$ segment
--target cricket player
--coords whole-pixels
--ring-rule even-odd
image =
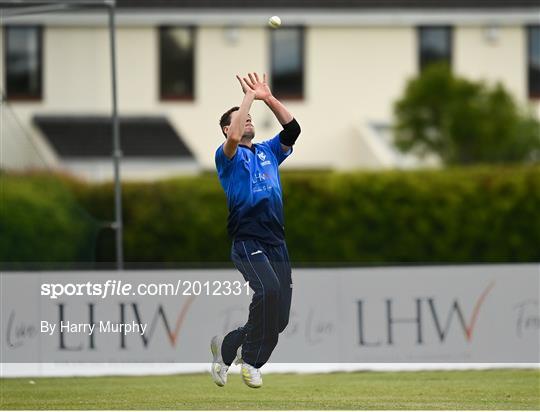
[[[229,213],[228,222],[228,232],[233,241],[231,255],[234,263],[254,292],[246,324],[222,337],[216,336],[212,338],[211,345],[213,360],[211,372],[215,383],[219,386],[225,385],[229,366],[235,361],[241,364],[241,372],[244,383],[255,389],[262,386],[261,368],[268,360],[278,341],[278,336],[288,324],[291,303],[292,287],[291,269],[285,240],[282,195],[278,166],[291,155],[293,146],[301,131],[298,123],[284,105],[272,95],[264,74],[261,80],[257,73],[249,73],[247,77],[236,76],[244,93],[240,107],[233,107],[223,114],[220,120],[220,127],[227,140],[216,150],[215,161],[219,179],[226,194]],[[253,143],[255,129],[249,112],[254,100],[263,101],[273,113],[283,128],[276,136],[261,143]]]

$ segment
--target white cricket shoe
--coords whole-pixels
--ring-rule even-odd
[[[227,377],[228,367],[223,361],[221,353],[221,348],[223,340],[223,337],[218,336],[214,336],[211,340],[210,346],[213,357],[213,362],[211,366],[211,372],[214,383],[220,387],[224,386],[227,382]]]
[[[243,363],[241,367],[241,372],[244,383],[249,387],[254,388],[260,388],[263,384],[260,370],[247,363]]]

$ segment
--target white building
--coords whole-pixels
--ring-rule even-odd
[[[120,113],[122,118],[123,178],[150,178],[183,171],[213,169],[215,148],[223,141],[217,121],[225,110],[240,103],[242,94],[234,75],[253,71],[269,73],[274,93],[286,103],[304,130],[294,153],[285,168],[374,168],[415,166],[419,160],[398,155],[391,145],[392,104],[402,94],[406,81],[432,60],[448,60],[454,72],[469,78],[503,83],[522,104],[530,104],[540,116],[540,2],[536,0],[325,0],[256,1],[228,0],[119,0],[117,12],[117,45]],[[2,109],[2,167],[29,165],[66,168],[93,179],[106,179],[112,176],[107,117],[110,112],[110,61],[106,12],[83,11],[60,14],[36,14],[2,20],[0,73],[7,102]],[[251,110],[259,139],[271,137],[281,128],[264,104],[257,102]],[[265,24],[269,16],[278,14],[284,25],[275,31]]]

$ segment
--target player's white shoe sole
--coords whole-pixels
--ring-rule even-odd
[[[228,366],[224,364],[221,354],[221,346],[224,338],[218,336],[214,336],[211,340],[210,347],[213,357],[213,361],[211,367],[211,373],[213,380],[215,384],[221,387],[227,383],[227,378]]]
[[[241,370],[242,378],[244,382],[248,387],[253,388],[260,388],[263,383],[261,374],[260,370],[246,363],[242,363]]]

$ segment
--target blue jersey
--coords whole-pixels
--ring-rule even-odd
[[[227,204],[229,212],[228,223],[228,232],[233,240],[239,240],[256,239],[269,244],[277,245],[284,243],[284,227],[282,191],[278,167],[292,152],[292,148],[287,152],[283,152],[278,134],[271,139],[251,146],[239,145],[236,153],[232,159],[228,159],[223,150],[223,144],[218,148],[215,155],[215,161],[219,179],[227,197]]]

